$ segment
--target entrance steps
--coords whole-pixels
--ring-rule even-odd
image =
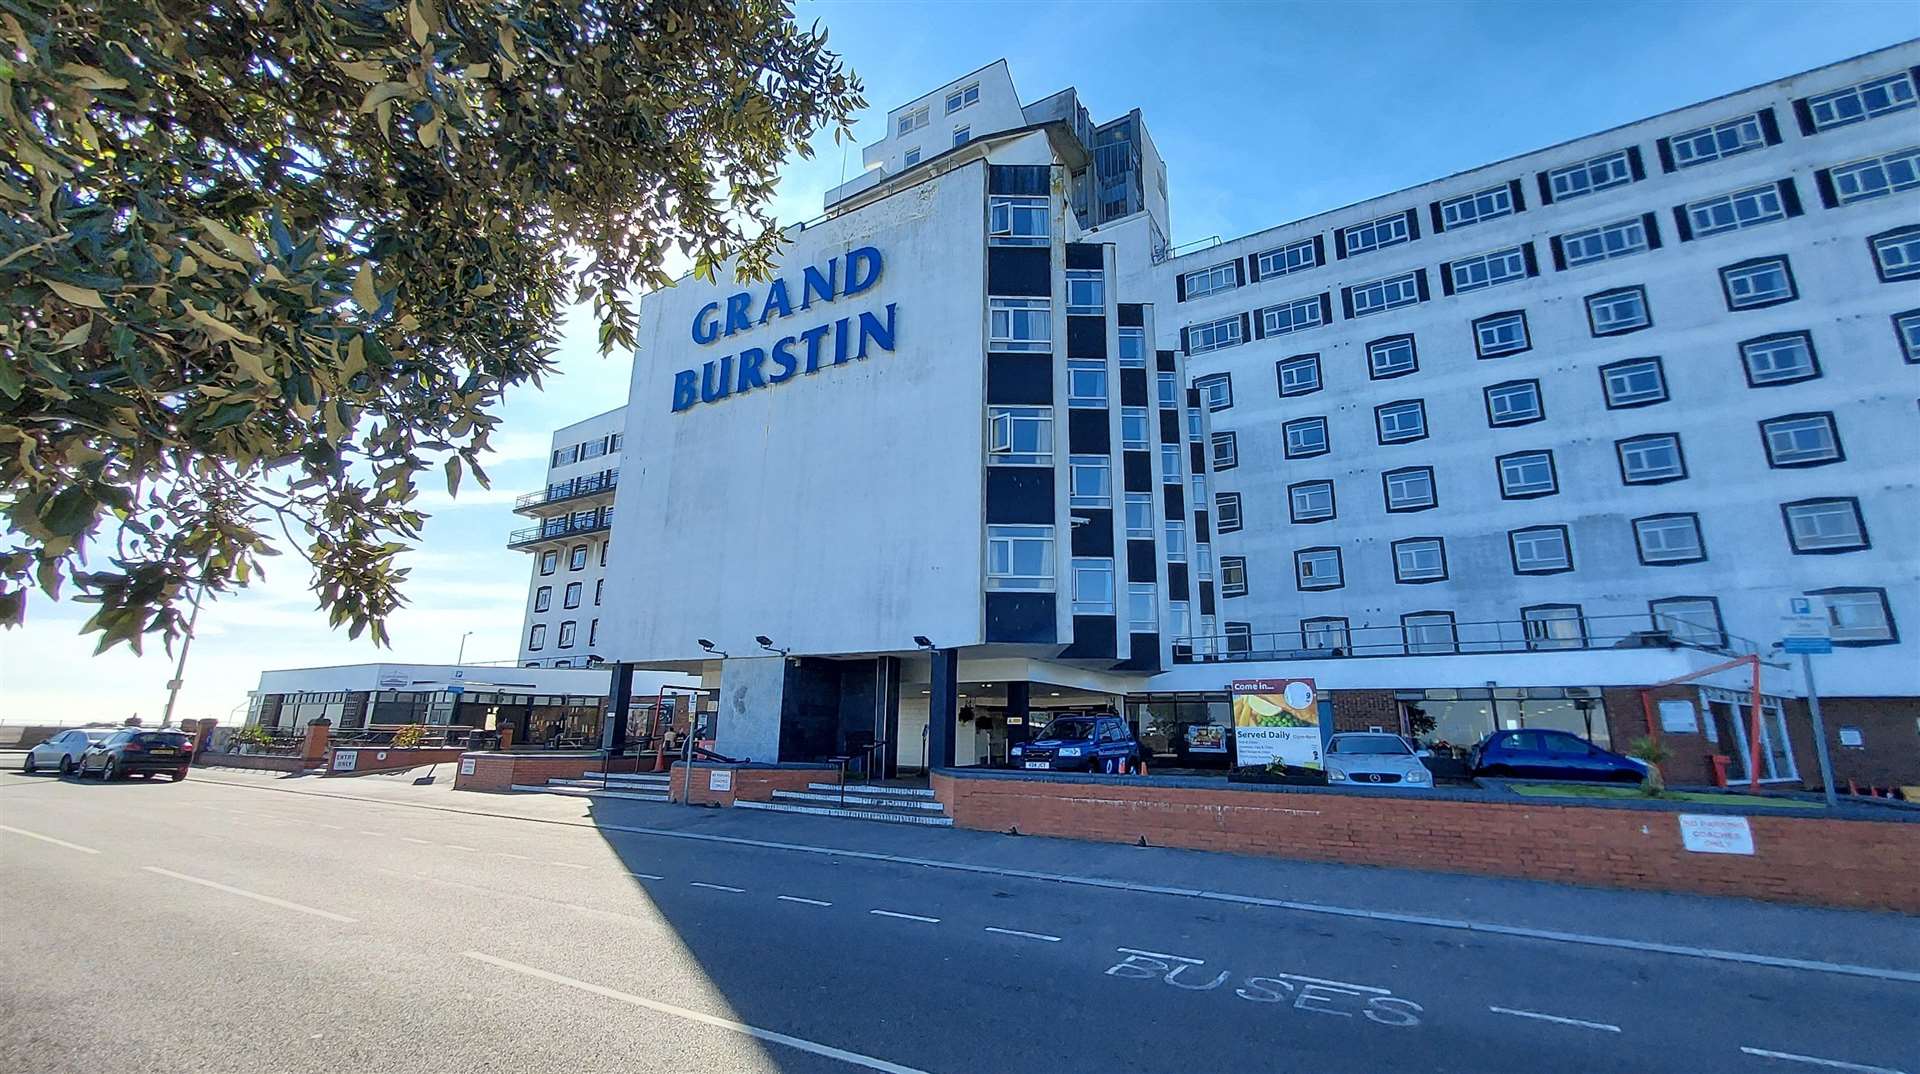
[[[623,799],[664,803],[668,801],[668,773],[612,773],[587,772],[578,778],[550,778],[545,785],[512,785],[514,791],[527,791],[578,797]]]
[[[735,807],[886,822],[950,827],[953,823],[930,789],[873,785],[849,785],[844,790],[837,784],[812,783],[802,791],[775,790],[768,802],[736,801]]]

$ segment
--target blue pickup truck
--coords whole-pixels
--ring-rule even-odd
[[[1142,750],[1127,721],[1113,714],[1063,716],[1053,719],[1032,742],[1012,745],[1009,754],[1012,766],[1019,769],[1057,771],[1075,771],[1124,774],[1138,770]]]

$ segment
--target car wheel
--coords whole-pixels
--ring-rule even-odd
[[[33,752],[30,750],[26,755],[23,761],[22,769],[23,773],[31,774],[37,771],[37,764]]]
[[[110,782],[119,778],[116,760],[110,756],[106,760],[100,771],[100,778],[102,782]]]
[[[61,778],[68,778],[72,776],[74,771],[74,763],[73,758],[69,755],[63,755],[60,760],[58,768],[58,773]]]
[[[172,781],[177,782],[182,781],[187,777],[187,772],[184,768],[172,772]]]
[[[1492,778],[1512,778],[1513,774],[1512,770],[1506,766],[1502,765],[1494,765],[1476,774],[1486,776]]]

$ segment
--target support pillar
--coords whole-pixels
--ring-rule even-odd
[[[927,763],[929,768],[952,768],[955,762],[955,738],[957,731],[958,701],[958,649],[947,648],[930,651],[931,665],[929,709],[929,739]]]
[[[899,734],[899,707],[900,661],[898,657],[881,657],[877,659],[876,682],[877,686],[875,732],[877,739],[885,744],[879,752],[877,764],[881,778],[890,779],[898,776]]]
[[[611,669],[608,712],[603,720],[602,749],[608,751],[611,757],[623,754],[627,742],[634,667],[631,663],[621,662],[613,665]]]
[[[1006,687],[1007,699],[1005,712],[1007,717],[1006,726],[1009,746],[1031,740],[1034,736],[1034,730],[1031,726],[1030,695],[1030,682],[1007,682]]]

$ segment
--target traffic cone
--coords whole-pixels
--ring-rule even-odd
[[[1142,756],[1137,765],[1137,772],[1141,777],[1145,777],[1149,775],[1148,767],[1146,759]]]
[[[652,771],[656,773],[666,771],[665,763],[666,755],[662,746],[656,744],[656,761]]]

